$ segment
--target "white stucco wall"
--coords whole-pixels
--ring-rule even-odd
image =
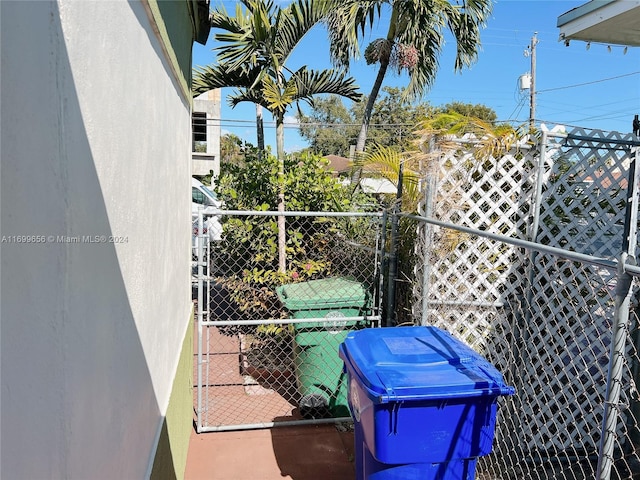
[[[192,172],[193,175],[208,175],[212,170],[214,177],[218,177],[220,173],[220,146],[221,128],[220,124],[221,108],[221,89],[215,89],[201,94],[193,99],[193,112],[204,112],[206,115],[206,133],[207,139],[206,154],[193,153]]]
[[[1,2],[1,162],[0,178],[1,236],[1,446],[0,477],[9,479],[78,478],[138,479],[148,474],[158,430],[166,409],[191,306],[189,267],[190,221],[190,113],[141,3],[124,1],[90,2],[64,0],[57,2]],[[91,244],[82,236],[108,238]],[[29,235],[35,243],[17,243]],[[120,243],[108,242],[114,236]]]

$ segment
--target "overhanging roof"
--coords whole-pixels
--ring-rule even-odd
[[[560,40],[566,42],[573,40],[630,46],[640,46],[640,0],[593,0],[569,11],[558,17],[557,25],[560,29]]]

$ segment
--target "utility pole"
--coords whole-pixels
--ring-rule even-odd
[[[538,42],[537,36],[537,32],[535,32],[531,40],[531,44],[529,47],[530,51],[531,63],[531,73],[530,96],[530,116],[529,121],[530,125],[530,129],[534,129],[535,116],[536,100],[535,96],[536,90],[536,46]]]

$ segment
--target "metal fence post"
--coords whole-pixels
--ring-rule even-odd
[[[396,200],[394,203],[391,221],[391,229],[390,250],[387,293],[387,309],[385,319],[385,326],[390,327],[395,325],[396,317],[395,313],[396,301],[396,289],[398,262],[397,242],[399,223],[399,216],[401,209],[403,174],[403,165],[401,161],[399,168],[398,176],[397,195]]]
[[[430,286],[431,263],[430,258],[431,251],[433,244],[433,226],[427,223],[423,223],[423,261],[422,296],[421,325],[428,325],[429,311],[429,305],[428,298]],[[436,174],[428,173],[425,180],[425,195],[424,216],[428,218],[433,217],[434,211],[434,204],[436,196]]]
[[[377,304],[378,310],[378,314],[382,315],[383,310],[384,288],[385,277],[384,273],[387,266],[386,237],[386,233],[388,220],[387,215],[387,211],[383,209],[380,221],[380,239],[379,237],[380,244],[379,253],[380,255],[378,281],[377,288],[378,300]],[[382,322],[378,321],[378,327],[382,326]]]
[[[633,332],[631,332],[631,340],[634,346],[634,353],[632,356],[631,378],[632,384],[636,386],[640,385],[640,365],[637,354],[640,352],[640,304],[639,306],[640,298],[637,298],[631,302],[636,307],[632,309],[635,317]],[[630,399],[631,404],[630,408],[631,414],[628,423],[630,432],[631,447],[634,451],[640,444],[640,401],[637,397]]]
[[[544,181],[544,172],[547,156],[547,145],[548,139],[547,132],[542,131],[541,146],[539,154],[539,159],[536,170],[536,186],[533,201],[533,215],[531,228],[527,239],[532,242],[537,242],[539,227],[542,198],[542,192]],[[534,270],[535,262],[538,252],[532,249],[529,254],[528,277],[527,291],[525,296],[526,300],[524,316],[525,318],[525,333],[528,333],[528,327],[531,317],[530,307],[533,294]],[[526,342],[527,338],[523,335],[523,341]]]
[[[615,310],[612,327],[612,339],[610,351],[610,360],[608,370],[606,396],[604,404],[603,424],[599,450],[596,479],[601,480],[608,480],[610,476],[614,453],[618,415],[617,409],[621,391],[621,383],[624,363],[626,339],[626,329],[629,319],[629,311],[631,287],[633,276],[624,270],[627,262],[633,259],[624,252],[620,259],[615,305]]]
[[[633,277],[625,268],[630,265],[636,265],[635,257],[638,215],[639,192],[638,177],[636,170],[637,164],[637,149],[635,158],[632,162],[629,175],[623,243],[622,247],[623,251],[619,259],[614,316],[612,326],[612,341],[611,341],[606,394],[604,405],[603,421],[596,474],[597,480],[606,480],[610,478],[613,461],[618,415],[617,411],[621,392],[623,370],[625,358],[626,335],[630,312],[631,289]]]
[[[197,265],[198,287],[197,297],[198,297],[197,313],[198,331],[198,349],[197,356],[198,360],[197,373],[197,430],[200,434],[203,425],[202,416],[202,371],[203,359],[202,357],[203,343],[202,339],[203,335],[203,290],[204,286],[203,281],[203,231],[204,227],[203,223],[203,210],[200,206],[198,209],[198,222],[197,220],[198,230],[196,235],[197,253]]]

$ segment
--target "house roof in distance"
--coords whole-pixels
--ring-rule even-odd
[[[326,155],[325,157],[329,162],[329,166],[328,168],[338,174],[345,173],[350,173],[352,165],[352,161],[348,158],[336,155]]]

